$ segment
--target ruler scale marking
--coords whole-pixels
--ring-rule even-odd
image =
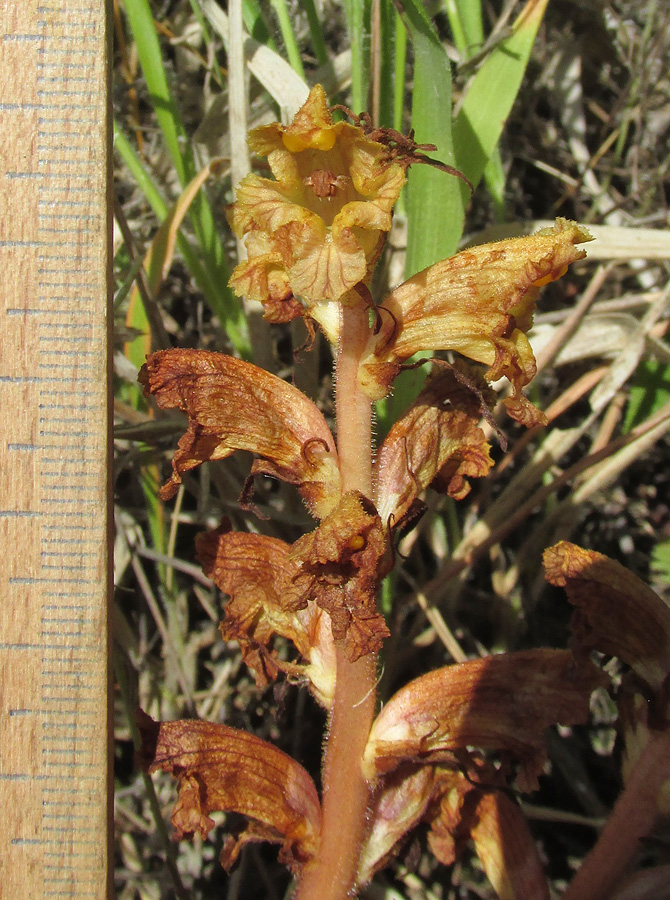
[[[4,810],[0,895],[15,898],[54,897],[104,899],[110,894],[109,842],[107,652],[108,539],[107,535],[108,469],[108,261],[107,178],[108,150],[106,10],[104,0],[74,5],[0,0],[0,134],[13,136],[3,143],[0,173],[5,216],[0,217],[0,262],[12,285],[0,308],[6,326],[0,350],[0,415],[3,439],[0,445],[0,528],[7,561],[0,579],[0,674],[3,691],[0,706],[0,801]]]

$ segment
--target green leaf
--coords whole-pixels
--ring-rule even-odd
[[[431,22],[418,0],[406,0],[401,16],[412,40],[414,56],[412,107],[412,126],[418,143],[434,143],[438,149],[431,155],[448,165],[456,165],[451,128],[451,68],[447,55]],[[457,178],[425,165],[414,165],[410,170],[408,181],[408,243],[405,276],[411,276],[429,265],[454,254],[463,231],[465,204],[468,193],[467,188]]]
[[[656,359],[645,359],[638,367],[630,383],[630,392],[623,429],[626,433],[659,410],[670,398],[670,364],[665,364]]]
[[[457,166],[476,188],[497,145],[512,107],[519,91],[531,52],[548,0],[529,0],[512,27],[512,34],[492,51],[473,79],[453,126],[453,137]]]

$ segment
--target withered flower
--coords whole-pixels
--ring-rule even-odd
[[[340,476],[336,449],[332,435],[320,411],[307,397],[294,387],[262,369],[244,361],[215,352],[175,349],[152,353],[140,371],[139,378],[147,394],[153,395],[161,409],[179,408],[189,416],[189,429],[180,440],[174,456],[172,477],[161,490],[161,498],[168,499],[174,495],[184,473],[206,461],[224,459],[237,450],[251,451],[261,457],[253,463],[252,475],[263,473],[296,485],[314,516],[323,516],[336,506],[340,495]]]
[[[378,778],[379,789],[371,814],[372,825],[362,858],[360,877],[363,884],[394,855],[407,832],[423,819],[430,825],[429,843],[436,859],[449,866],[470,839],[498,895],[505,900],[547,900],[547,884],[537,850],[520,807],[505,793],[515,772],[514,786],[520,790],[534,790],[545,759],[545,729],[555,723],[574,724],[587,721],[590,694],[604,679],[595,665],[578,662],[570,651],[539,649],[495,656],[446,667],[422,676],[399,690],[376,717],[364,755],[364,770],[368,779]],[[492,752],[500,759],[496,766],[486,756]]]
[[[603,554],[585,549],[566,541],[562,541],[545,551],[543,559],[546,579],[553,585],[564,587],[569,601],[576,608],[571,626],[577,643],[586,649],[595,649],[618,658],[630,666],[655,694],[659,692],[670,671],[670,605],[623,566]]]
[[[649,840],[660,820],[670,814],[670,605],[620,564],[601,554],[562,540],[544,552],[545,577],[552,584],[563,587],[571,604],[576,607],[571,624],[576,652],[594,650],[617,657],[633,670],[624,674],[617,689],[618,729],[622,742],[621,771],[624,787],[594,847],[571,883],[566,896],[599,900],[612,896],[639,856],[640,847]]]
[[[486,476],[493,462],[489,454],[490,447],[478,425],[481,415],[481,398],[492,404],[491,390],[484,384],[478,384],[479,392],[475,393],[459,381],[453,369],[447,369],[432,378],[405,415],[394,424],[379,450],[375,464],[377,487],[377,507],[383,523],[395,525],[401,522],[417,501],[419,494],[430,485],[456,499],[465,497],[471,488],[466,478]],[[474,371],[469,377],[476,379]]]
[[[416,679],[398,691],[380,712],[373,724],[364,757],[364,769],[370,778],[393,769],[403,761],[430,760],[445,751],[458,751],[470,746],[507,753],[522,764],[521,783],[525,786],[531,785],[543,762],[544,730],[554,723],[570,724],[587,721],[591,691],[603,681],[600,671],[588,662],[578,664],[571,652],[543,648],[497,655],[440,668]]]
[[[506,900],[549,900],[549,891],[541,860],[526,819],[518,804],[502,790],[493,790],[490,783],[479,788],[476,780],[460,772],[440,769],[436,780],[435,793],[441,795],[430,818],[429,845],[436,858],[445,865],[452,865],[467,841],[471,841],[498,898]],[[496,772],[484,764],[480,770],[480,776],[491,782],[495,782]]]
[[[255,672],[257,685],[263,686],[276,678],[280,670],[293,677],[307,680],[317,701],[326,708],[331,707],[335,684],[336,665],[330,618],[315,602],[306,600],[296,589],[294,583],[299,571],[298,563],[291,558],[291,546],[278,539],[254,534],[230,532],[225,526],[216,531],[200,534],[196,540],[197,556],[205,573],[231,598],[225,607],[221,629],[224,639],[238,641],[245,661]],[[300,664],[280,660],[270,647],[275,635],[280,635],[292,641],[306,663]]]
[[[563,219],[557,219],[555,226],[531,236],[472,247],[428,268],[409,279],[389,294],[378,309],[380,328],[371,336],[362,359],[359,382],[371,399],[381,399],[387,394],[404,361],[420,350],[452,350],[488,366],[486,378],[490,383],[506,376],[512,385],[512,396],[504,401],[510,415],[524,424],[529,425],[544,421],[543,416],[520,392],[536,373],[535,359],[526,334],[531,325],[536,300],[541,286],[562,276],[570,263],[586,255],[574,245],[593,239],[583,227]]]
[[[225,842],[221,857],[222,864],[228,869],[234,863],[242,846],[249,841],[272,841],[282,844],[280,859],[294,871],[312,857],[318,844],[321,820],[321,810],[315,785],[307,772],[298,763],[274,746],[250,734],[227,726],[192,720],[158,723],[139,710],[138,723],[142,736],[141,760],[149,772],[168,771],[179,780],[179,795],[172,817],[176,840],[198,833],[205,838],[214,825],[209,813],[216,810],[238,812],[250,819],[244,832]]]
[[[366,137],[363,126],[333,121],[322,86],[316,85],[289,127],[276,123],[255,129],[248,137],[252,152],[267,158],[275,181],[249,174],[237,188],[236,202],[229,212],[230,223],[237,237],[245,239],[249,259],[236,268],[229,284],[237,294],[262,301],[270,321],[286,321],[308,311],[313,318],[330,320],[322,305],[341,299],[360,282],[368,282],[391,224],[392,210],[405,180],[404,167],[390,160],[387,147]],[[329,337],[333,338],[331,326],[323,325]]]
[[[361,494],[354,492],[344,494],[337,508],[325,518],[317,529],[303,536],[294,544],[289,558],[300,567],[294,581],[295,589],[306,604],[309,597],[330,615],[334,641],[344,643],[349,659],[353,661],[366,654],[378,651],[390,633],[376,606],[376,593],[380,580],[390,571],[391,559],[384,528],[373,504]]]
[[[358,875],[358,886],[367,884],[376,872],[385,867],[397,851],[401,842],[424,817],[435,792],[435,768],[431,766],[419,766],[407,764],[388,774],[377,794],[370,813],[371,827],[361,857]]]

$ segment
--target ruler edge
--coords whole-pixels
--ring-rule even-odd
[[[107,692],[105,739],[107,743],[106,761],[107,765],[105,792],[107,807],[105,820],[107,828],[105,852],[106,880],[106,900],[115,900],[114,766],[115,747],[114,714],[114,642],[113,634],[114,570],[114,399],[113,380],[114,316],[113,227],[114,187],[112,83],[113,77],[113,0],[99,0],[104,31],[102,42],[104,55],[103,68],[104,104],[101,121],[105,159],[104,175],[105,189],[104,195],[106,230],[104,266],[107,286],[105,309],[106,364],[105,369],[106,380],[105,511],[104,531],[106,536],[106,581],[102,595],[105,608],[101,617],[104,624]]]
[[[113,49],[113,10],[111,0],[98,0],[90,11],[89,21],[99,26],[101,31],[98,46],[102,59],[99,67],[97,83],[102,90],[102,100],[96,104],[94,130],[91,145],[99,147],[102,157],[98,171],[102,184],[96,200],[104,223],[100,230],[101,255],[97,269],[104,285],[99,292],[99,321],[102,327],[105,360],[100,372],[106,383],[102,386],[104,426],[100,428],[101,502],[102,528],[104,544],[101,551],[99,610],[101,649],[99,658],[105,688],[100,719],[101,725],[99,741],[100,757],[105,767],[97,784],[96,794],[104,798],[105,809],[100,811],[100,818],[105,824],[104,845],[101,849],[102,864],[95,890],[104,890],[104,900],[111,900],[115,897],[114,870],[115,854],[114,831],[114,672],[113,661],[114,533],[113,480],[114,471],[113,360],[114,349],[113,208],[114,189],[112,81]],[[39,886],[31,881],[25,885],[26,890],[39,890]],[[2,867],[0,863],[0,898],[3,893]],[[10,4],[16,0],[0,0],[3,4]],[[67,3],[62,10],[67,12]]]

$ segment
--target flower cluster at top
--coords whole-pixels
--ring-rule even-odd
[[[341,304],[369,304],[374,327],[368,327],[358,365],[358,388],[372,400],[386,396],[405,362],[419,350],[451,350],[488,367],[483,371],[458,358],[453,364],[442,363],[415,402],[393,426],[377,452],[372,473],[373,496],[343,492],[337,443],[317,406],[290,384],[251,364],[228,356],[197,350],[167,350],[149,357],[139,378],[161,408],[180,408],[190,419],[173,460],[173,475],[162,491],[163,499],[173,495],[186,472],[206,461],[222,459],[241,449],[257,454],[251,475],[266,474],[294,484],[321,526],[290,547],[253,535],[218,535],[218,552],[210,546],[213,536],[203,538],[200,553],[218,583],[233,599],[226,609],[226,635],[238,639],[261,681],[281,668],[267,646],[276,632],[290,638],[309,662],[306,673],[317,696],[327,705],[335,681],[329,644],[342,642],[352,660],[379,649],[388,632],[375,603],[376,588],[392,564],[393,531],[417,517],[423,491],[430,486],[459,500],[469,492],[469,478],[486,476],[493,462],[479,419],[490,416],[496,397],[489,384],[506,375],[513,390],[504,402],[510,415],[528,426],[544,419],[521,391],[535,373],[535,360],[526,336],[540,285],[563,275],[569,263],[585,255],[574,244],[589,239],[583,228],[563,220],[534,236],[471,248],[410,278],[374,307],[366,286],[390,220],[390,209],[404,179],[403,169],[385,144],[369,140],[358,126],[331,122],[321,90],[316,88],[291,127],[267,126],[251,137],[255,147],[268,151],[278,182],[248,176],[240,187],[231,218],[246,236],[251,257],[233,273],[232,284],[254,284],[271,320],[283,319],[283,310],[317,320],[336,344]],[[257,604],[273,605],[271,624],[259,629]],[[356,274],[345,280],[352,254],[361,260]],[[266,569],[243,561],[267,559]],[[319,620],[303,621],[310,609]],[[324,640],[317,653],[317,633]],[[369,199],[350,199],[352,192]]]
[[[250,150],[267,159],[275,181],[250,174],[237,188],[236,201],[228,217],[237,237],[244,237],[249,260],[236,268],[230,283],[237,294],[263,302],[268,320],[283,323],[308,311],[328,328],[328,304],[342,300],[359,284],[368,284],[391,225],[393,207],[405,182],[404,166],[390,161],[387,146],[368,138],[361,127],[344,122],[333,122],[322,87],[316,86],[290,126],[272,124],[252,131],[249,138]]]

